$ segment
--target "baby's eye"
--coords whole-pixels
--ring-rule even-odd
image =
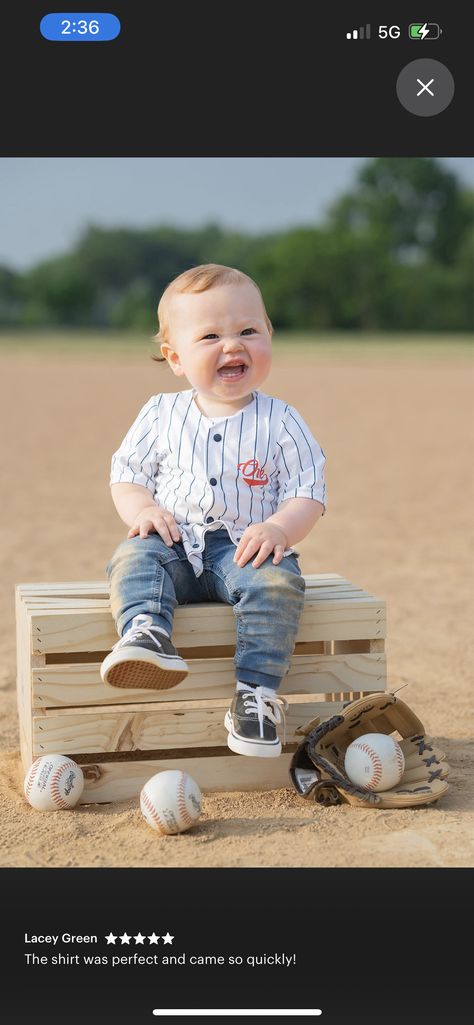
[[[251,334],[256,333],[254,328],[246,328],[240,333],[243,335]]]
[[[203,340],[208,339],[214,339],[218,338],[218,335],[214,333],[209,333],[204,336],[203,335]]]

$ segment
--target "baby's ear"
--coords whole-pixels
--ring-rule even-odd
[[[166,360],[176,376],[182,376],[184,372],[178,353],[166,342],[163,342],[160,347],[161,354]]]

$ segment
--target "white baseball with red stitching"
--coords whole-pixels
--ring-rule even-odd
[[[202,795],[197,783],[187,774],[180,770],[166,770],[156,774],[147,781],[143,787],[140,796],[140,807],[143,815],[149,825],[161,835],[171,835],[185,831],[195,823],[201,814],[202,804]]]
[[[61,754],[50,754],[38,758],[31,766],[24,779],[24,792],[26,799],[33,808],[42,811],[62,810],[74,807],[79,801],[84,787],[84,778],[83,773],[79,765],[69,757]]]
[[[377,792],[386,791],[397,785],[402,778],[405,767],[405,760],[399,743],[390,735],[379,733],[372,733],[360,736],[349,745],[346,751],[344,764],[347,776],[355,784]]]

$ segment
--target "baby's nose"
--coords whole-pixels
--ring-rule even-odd
[[[223,347],[224,351],[229,351],[238,350],[244,347],[242,338],[238,335],[232,336],[232,335],[224,338],[223,343]]]

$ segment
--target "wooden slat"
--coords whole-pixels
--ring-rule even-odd
[[[81,581],[77,582],[30,583],[18,584],[16,589],[22,600],[27,601],[31,599],[36,600],[43,598],[77,598],[83,600],[87,597],[105,599],[109,599],[109,587],[106,581]],[[304,577],[307,591],[313,590],[326,591],[330,594],[347,591],[368,594],[360,585],[356,585],[337,574],[305,574]]]
[[[198,702],[167,702],[158,707],[147,705],[138,710],[129,706],[110,711],[100,708],[95,711],[63,712],[33,718],[33,731],[34,757],[47,753],[60,752],[64,754],[167,750],[179,748],[208,748],[226,746],[227,734],[224,725],[224,715],[229,706],[229,701],[205,701]],[[297,743],[296,729],[326,710],[318,703],[291,701],[286,716],[286,743]],[[335,713],[332,707],[329,714]]]
[[[81,596],[67,596],[51,594],[46,596],[29,596],[22,599],[24,605],[28,610],[37,611],[59,608],[83,610],[98,608],[110,609],[110,601],[109,597]],[[339,587],[307,587],[305,593],[305,602],[332,602],[364,600],[375,604],[381,601],[362,589],[354,587],[353,585],[346,584]]]
[[[234,755],[230,754],[211,757],[203,757],[140,761],[131,761],[95,763],[82,766],[85,777],[85,786],[81,800],[82,804],[122,801],[137,797],[146,781],[157,772],[168,769],[180,769],[186,772],[196,781],[203,792],[267,790],[291,786],[288,773],[292,754],[283,752],[279,758],[257,759]]]
[[[22,763],[26,771],[33,761],[32,712],[31,666],[30,643],[30,625],[26,611],[22,605],[20,596],[16,592],[16,635],[17,657],[17,703]]]
[[[334,691],[380,691],[386,688],[386,659],[384,654],[355,653],[343,655],[294,655],[289,672],[281,687],[281,693],[325,694]],[[150,690],[123,689],[113,688],[101,683],[98,663],[79,664],[47,665],[32,670],[33,707],[37,709],[91,705],[95,704],[108,705],[150,701]],[[189,661],[189,676],[171,691],[153,691],[153,700],[158,703],[168,700],[196,700],[205,696],[216,698],[230,698],[235,686],[235,675],[233,658]]]
[[[16,590],[21,599],[30,596],[37,597],[46,596],[63,595],[66,597],[83,596],[109,598],[109,588],[105,580],[99,581],[55,582],[36,582],[20,583],[16,585]]]
[[[109,587],[106,581],[79,581],[75,582],[29,583],[18,584],[16,590],[22,600],[46,598],[79,598],[83,600],[87,598],[109,600]],[[315,589],[333,591],[345,590],[356,591],[367,594],[368,592],[337,574],[305,574],[306,591]]]
[[[90,612],[71,609],[58,609],[50,612],[32,611],[31,616],[31,640],[32,650],[39,653],[77,651],[109,650],[117,641],[117,635],[110,611],[98,609]],[[302,614],[298,635],[298,641],[381,638],[385,636],[385,606],[371,599],[356,599],[350,601],[332,602],[306,601]],[[231,607],[218,603],[177,607],[174,621],[173,640],[177,648],[205,645],[219,646],[235,643],[235,619]]]
[[[88,611],[88,610],[101,609],[110,610],[110,602],[108,598],[86,598],[44,597],[35,599],[33,598],[22,601],[27,611],[35,612],[40,611],[48,611],[52,609],[72,609]]]
[[[92,581],[80,581],[26,582],[17,584],[16,589],[20,596],[34,595],[39,596],[55,593],[60,593],[68,596],[72,596],[86,593],[95,596],[102,594],[105,598],[109,593],[108,583],[103,579]],[[305,574],[305,580],[312,586],[325,586],[333,581],[336,585],[341,582],[348,583],[340,574]]]
[[[108,592],[86,593],[86,592],[63,594],[57,590],[43,595],[31,592],[23,595],[22,600],[27,607],[50,607],[54,604],[64,604],[64,607],[80,607],[88,604],[92,607],[98,603],[109,607],[110,603]],[[364,589],[342,579],[336,583],[312,583],[306,578],[306,599],[321,601],[328,600],[363,598],[372,599],[376,601],[381,601]]]

